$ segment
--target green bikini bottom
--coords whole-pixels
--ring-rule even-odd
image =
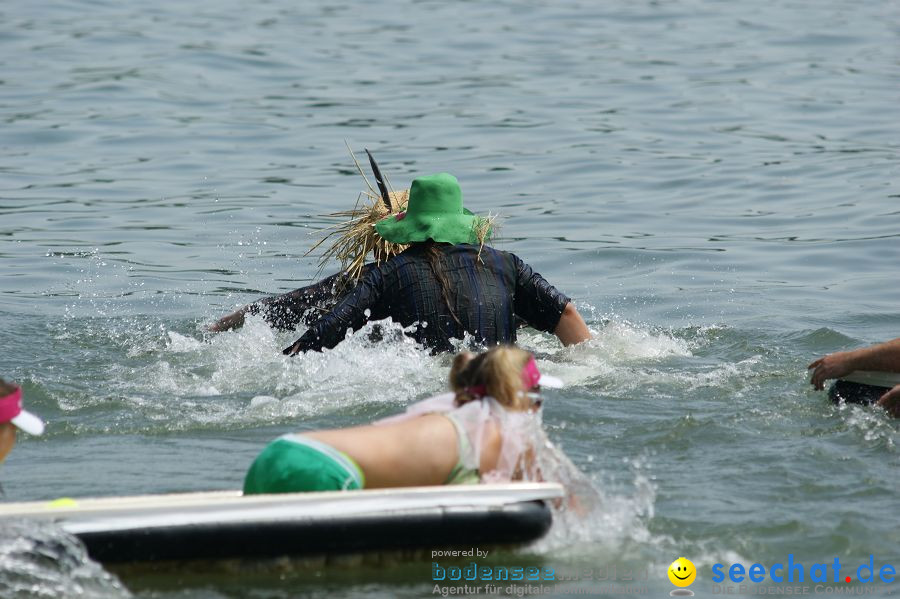
[[[278,438],[267,446],[254,461],[246,475],[243,490],[244,494],[289,493],[296,492],[350,490],[365,488],[364,474],[354,460],[345,454],[322,442],[296,434],[289,434]]]

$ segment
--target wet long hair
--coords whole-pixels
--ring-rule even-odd
[[[451,316],[458,326],[461,332],[465,333],[466,329],[459,318],[450,299],[450,284],[444,272],[441,260],[441,253],[436,243],[431,239],[421,243],[430,267],[441,288],[442,297],[447,308]]]
[[[494,398],[503,406],[516,410],[524,410],[530,408],[530,403],[523,395],[522,371],[531,356],[530,352],[511,346],[497,346],[477,355],[467,352],[460,353],[454,359],[449,376],[451,389],[456,395],[456,405],[460,406],[466,403],[480,399],[481,394],[473,392],[473,388],[484,387],[485,394]]]

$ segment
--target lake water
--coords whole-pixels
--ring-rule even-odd
[[[364,187],[346,148],[371,150],[398,190],[418,175],[448,170],[460,179],[467,208],[502,216],[495,246],[518,254],[577,302],[596,338],[565,350],[551,336],[527,331],[520,341],[569,387],[547,394],[544,419],[549,433],[604,497],[603,515],[555,532],[538,546],[495,556],[497,566],[536,563],[564,570],[597,569],[597,578],[560,584],[557,594],[594,589],[601,569],[648,571],[647,595],[668,594],[667,566],[683,554],[700,568],[693,590],[709,597],[713,564],[795,562],[848,564],[900,564],[898,424],[876,409],[831,404],[807,384],[806,364],[823,354],[900,336],[897,278],[900,261],[900,143],[897,135],[900,13],[897,2],[656,0],[597,2],[498,1],[188,2],[37,1],[0,3],[0,375],[22,382],[29,406],[50,422],[43,438],[22,438],[1,471],[7,501],[239,488],[247,465],[267,441],[287,431],[355,424],[395,412],[444,386],[448,361],[405,343],[371,345],[360,335],[329,352],[287,359],[278,350],[296,337],[252,319],[243,330],[210,338],[201,326],[242,303],[316,280],[319,259],[305,253],[334,220],[322,215],[351,207]],[[363,564],[257,573],[117,578],[91,562],[22,563],[0,542],[0,581],[14,596],[187,597],[432,597],[430,559],[381,567]],[[891,594],[899,585],[855,583],[836,589]],[[17,527],[2,533],[8,546],[24,537]]]

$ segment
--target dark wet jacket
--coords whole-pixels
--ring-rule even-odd
[[[281,330],[292,330],[300,323],[311,325],[328,312],[353,289],[354,285],[345,272],[338,272],[312,284],[281,295],[264,298],[255,302],[249,306],[249,313],[254,314],[261,313],[269,325]],[[368,264],[363,266],[363,275],[376,265]]]
[[[291,349],[304,351],[335,347],[345,337],[348,329],[357,330],[370,320],[380,320],[388,317],[406,327],[416,326],[407,334],[434,351],[453,351],[452,339],[463,339],[467,332],[477,344],[486,346],[516,341],[517,316],[536,329],[553,333],[569,300],[516,255],[486,247],[480,248],[472,245],[416,244],[379,266],[370,266],[357,285],[326,314],[316,321]],[[439,279],[435,274],[436,270],[445,276],[446,295]],[[428,246],[433,247],[435,265],[430,263]]]

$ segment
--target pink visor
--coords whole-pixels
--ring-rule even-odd
[[[536,363],[535,358],[531,356],[522,371],[522,378],[523,386],[527,391],[537,386],[552,388],[561,388],[565,385],[562,380],[556,377],[540,373]]]
[[[0,398],[0,423],[5,422],[10,422],[20,429],[32,435],[39,435],[43,433],[44,429],[44,424],[38,417],[22,408],[22,391],[20,387],[10,394]]]
[[[561,388],[565,385],[562,380],[556,377],[540,373],[535,360],[533,356],[530,356],[528,361],[522,370],[521,375],[524,390],[529,391],[539,386],[550,388]],[[473,396],[480,397],[486,395],[486,386],[482,384],[469,387],[468,390]]]

